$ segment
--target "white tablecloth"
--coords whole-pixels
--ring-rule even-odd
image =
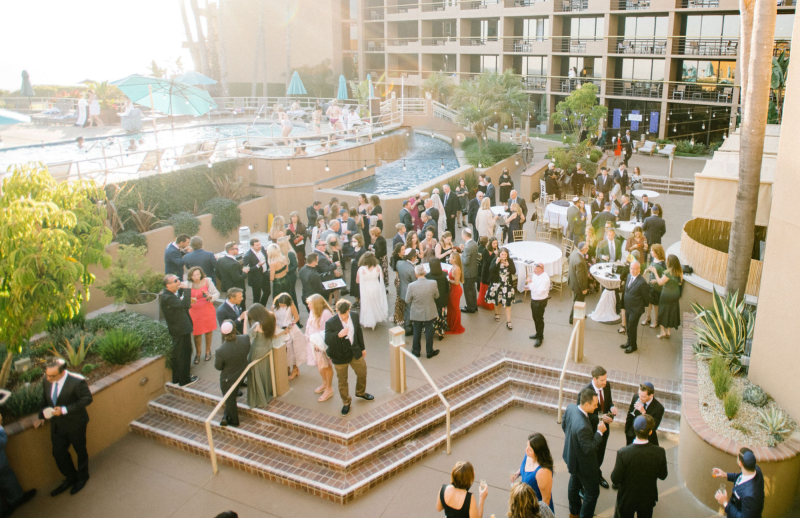
[[[629,238],[632,233],[634,228],[643,224],[638,222],[632,221],[619,221],[618,224],[619,228],[616,231],[617,235],[624,237],[625,239]]]
[[[507,217],[509,213],[506,210],[505,206],[499,205],[501,206],[493,206],[492,205],[491,210],[495,216],[499,215],[505,217]]]
[[[620,317],[616,311],[616,298],[613,290],[620,287],[620,275],[611,273],[611,263],[598,263],[590,267],[590,273],[601,285],[604,289],[593,313],[589,315],[594,321],[604,323],[615,323],[620,321]],[[605,275],[610,273],[611,277]]]
[[[561,249],[553,245],[546,243],[531,241],[522,241],[505,245],[514,261],[517,272],[518,282],[517,290],[521,292],[524,291],[526,276],[526,263],[531,264],[535,261],[542,262],[546,273],[551,277],[562,275],[562,253]]]
[[[550,222],[551,228],[554,224],[557,217],[557,226],[564,229],[568,227],[567,217],[567,212],[572,203],[568,206],[561,206],[554,203],[550,203],[545,207],[544,216],[546,221]]]
[[[641,200],[642,195],[647,195],[651,201],[660,196],[658,192],[650,190],[644,189],[634,190],[631,192],[636,199]]]

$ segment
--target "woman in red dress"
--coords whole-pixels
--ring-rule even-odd
[[[614,159],[613,165],[616,165],[620,158],[622,151],[621,138],[619,133],[616,139],[616,143],[614,151],[615,158]]]
[[[205,361],[209,361],[211,357],[211,343],[213,331],[217,329],[216,311],[213,302],[219,298],[219,292],[215,286],[200,267],[192,267],[188,272],[187,276],[189,280],[185,282],[183,287],[191,289],[191,297],[196,300],[190,307],[189,312],[193,327],[193,336],[196,354],[193,364],[199,364],[203,337],[205,334]]]
[[[460,303],[463,290],[461,285],[464,281],[461,257],[458,253],[450,254],[450,261],[453,267],[448,277],[450,284],[450,295],[447,310],[447,320],[449,329],[445,334],[460,334],[466,330],[461,324],[461,316]]]

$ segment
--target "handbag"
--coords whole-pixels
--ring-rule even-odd
[[[325,342],[325,335],[324,331],[319,331],[309,336],[309,340],[312,344],[314,348],[319,350],[320,352],[325,353],[327,352],[327,345]]]

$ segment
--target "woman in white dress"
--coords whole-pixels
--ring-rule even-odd
[[[280,293],[274,298],[273,305],[277,329],[283,329],[279,332],[276,332],[275,336],[286,335],[286,350],[289,381],[300,375],[298,365],[307,362],[307,347],[306,338],[296,325],[299,320],[299,314],[295,305],[291,297],[288,293]]]
[[[75,125],[76,126],[82,127],[86,124],[88,115],[88,103],[85,97],[81,96],[78,102],[77,113],[77,119]]]
[[[489,240],[495,236],[496,224],[496,217],[491,210],[491,202],[489,198],[484,198],[481,203],[480,208],[477,213],[476,218],[476,227],[480,238],[481,237],[487,237]]]
[[[377,323],[388,320],[388,305],[384,287],[383,272],[380,263],[372,252],[366,252],[359,261],[359,267],[357,275],[357,281],[360,286],[360,297],[361,301],[360,320],[362,326],[374,329]]]
[[[102,129],[105,125],[100,118],[101,108],[98,98],[93,90],[88,91],[89,98],[88,102],[89,106],[89,116],[90,114],[89,125],[90,127],[94,125],[101,127]]]
[[[437,209],[439,213],[438,226],[438,234],[436,235],[442,236],[447,229],[446,226],[446,216],[443,204],[437,190],[435,190],[431,196],[432,203],[432,207]]]

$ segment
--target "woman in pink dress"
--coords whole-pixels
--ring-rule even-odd
[[[199,364],[203,337],[205,334],[205,361],[209,361],[211,357],[211,343],[213,331],[217,329],[216,313],[213,302],[219,298],[219,293],[215,286],[200,267],[194,267],[189,270],[187,275],[188,281],[184,282],[184,287],[191,289],[191,297],[197,301],[190,307],[189,313],[193,326],[193,336],[196,354],[193,364]]]
[[[455,253],[450,256],[452,268],[448,277],[450,284],[450,296],[447,309],[448,330],[445,334],[460,334],[466,330],[461,324],[461,314],[460,303],[463,290],[461,285],[464,281],[461,257],[459,254]]]
[[[325,323],[333,316],[333,312],[325,299],[320,294],[313,294],[306,300],[309,310],[309,315],[306,325],[305,333],[308,345],[307,364],[317,367],[322,379],[322,385],[315,390],[315,394],[321,394],[317,401],[323,402],[331,398],[334,394],[332,386],[333,372],[333,364],[323,348],[324,342]]]
[[[408,209],[413,221],[414,225],[414,230],[418,231],[422,228],[423,224],[420,215],[418,203],[418,196],[412,196],[409,200],[409,207]]]

